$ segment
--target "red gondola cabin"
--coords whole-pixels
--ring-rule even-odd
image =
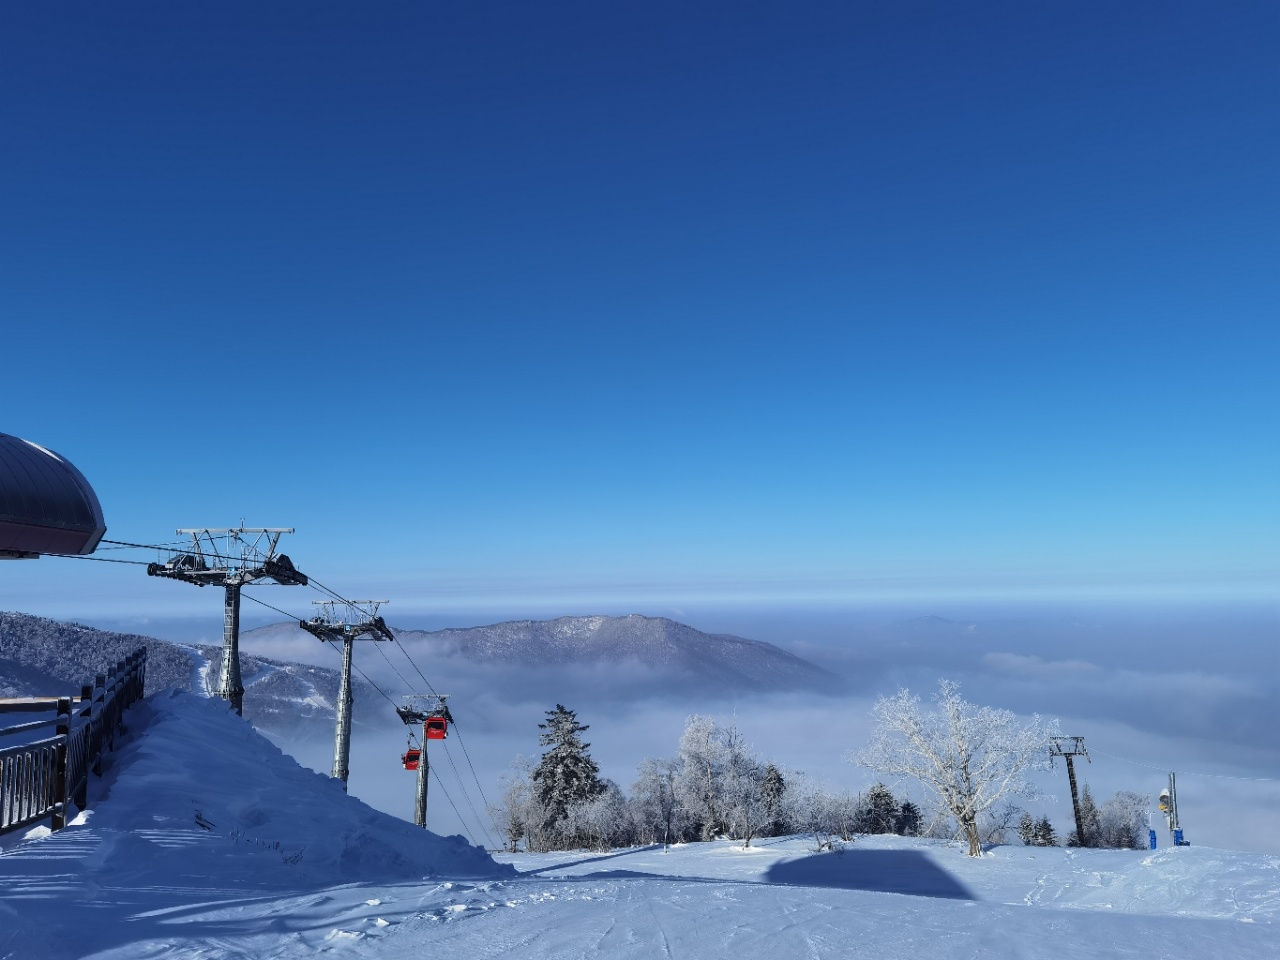
[[[447,738],[447,718],[443,717],[430,717],[426,719],[424,728],[426,739],[433,740],[442,740]]]
[[[418,748],[410,748],[402,755],[402,762],[406,770],[416,771],[419,767],[420,751]]]

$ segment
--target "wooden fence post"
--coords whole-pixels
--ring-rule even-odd
[[[53,810],[50,828],[55,831],[66,827],[66,809],[68,801],[68,750],[71,721],[71,698],[59,698],[57,706],[58,716],[56,735],[61,738],[55,749],[56,756],[51,803]]]
[[[95,676],[93,707],[91,722],[91,733],[90,748],[93,758],[93,773],[100,777],[102,773],[101,758],[103,751],[103,733],[102,729],[105,704],[105,675],[100,673]]]
[[[86,767],[83,779],[77,789],[74,799],[78,808],[82,810],[87,807],[88,780],[89,778],[87,764],[91,757],[92,735],[93,685],[82,685],[80,699],[81,708],[78,715],[83,720],[81,739]]]

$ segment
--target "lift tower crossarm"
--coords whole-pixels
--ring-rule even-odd
[[[299,627],[323,641],[343,641],[343,663],[336,715],[334,756],[331,777],[340,780],[345,791],[349,774],[350,734],[353,699],[351,681],[352,654],[355,640],[393,641],[394,637],[377,611],[387,600],[365,601],[312,601],[323,610],[318,616],[306,621],[299,621]],[[349,620],[339,614],[339,606],[360,615],[358,619]]]
[[[243,694],[238,647],[241,589],[245,585],[268,579],[282,585],[308,585],[308,577],[296,569],[288,556],[277,551],[280,535],[293,532],[293,528],[248,528],[243,525],[236,528],[179,528],[177,534],[191,536],[191,547],[165,550],[166,560],[147,565],[147,575],[183,581],[200,587],[215,585],[224,587],[224,649],[220,685],[215,695],[229,701],[238,714],[242,713]]]

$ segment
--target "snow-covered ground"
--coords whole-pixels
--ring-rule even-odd
[[[0,958],[202,958],[469,958],[670,957],[786,960],[803,957],[1236,958],[1280,956],[1280,858],[1195,847],[1150,853],[1002,847],[975,861],[945,842],[889,838],[863,839],[840,853],[815,853],[806,838],[761,842],[747,850],[727,842],[612,852],[488,856],[459,838],[439,838],[348,798],[336,783],[298,766],[218,702],[166,691],[138,707],[128,716],[132,733],[91,791],[91,808],[58,835],[41,828],[0,843]]]

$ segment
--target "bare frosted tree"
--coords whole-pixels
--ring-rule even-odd
[[[1099,825],[1100,845],[1123,849],[1145,849],[1149,819],[1148,814],[1151,800],[1148,796],[1132,791],[1118,791],[1111,799],[1104,803],[1099,813]]]
[[[504,849],[512,852],[518,851],[520,842],[528,839],[531,792],[529,786],[529,776],[534,764],[528,757],[518,755],[512,763],[510,772],[498,780],[502,790],[500,802],[489,806],[488,810],[495,824],[504,836]]]
[[[676,784],[678,798],[681,804],[697,818],[701,826],[701,839],[708,840],[723,834],[727,829],[724,792],[726,773],[729,766],[729,752],[724,741],[724,730],[718,726],[712,718],[699,715],[689,716],[679,744],[679,777]]]
[[[941,680],[936,698],[937,710],[926,712],[917,698],[904,688],[892,697],[881,697],[872,709],[876,725],[870,745],[853,758],[861,765],[883,774],[911,777],[926,787],[957,822],[969,845],[969,856],[981,856],[981,838],[977,818],[1004,797],[1016,795],[1030,797],[1036,794],[1026,774],[1049,767],[1049,739],[1058,733],[1058,723],[1034,716],[1024,724],[1010,711],[977,706],[962,699],[955,681]]]
[[[677,792],[679,764],[672,759],[644,759],[639,768],[636,779],[631,788],[635,822],[645,842],[660,842],[667,845],[681,838],[689,815],[680,804]]]

